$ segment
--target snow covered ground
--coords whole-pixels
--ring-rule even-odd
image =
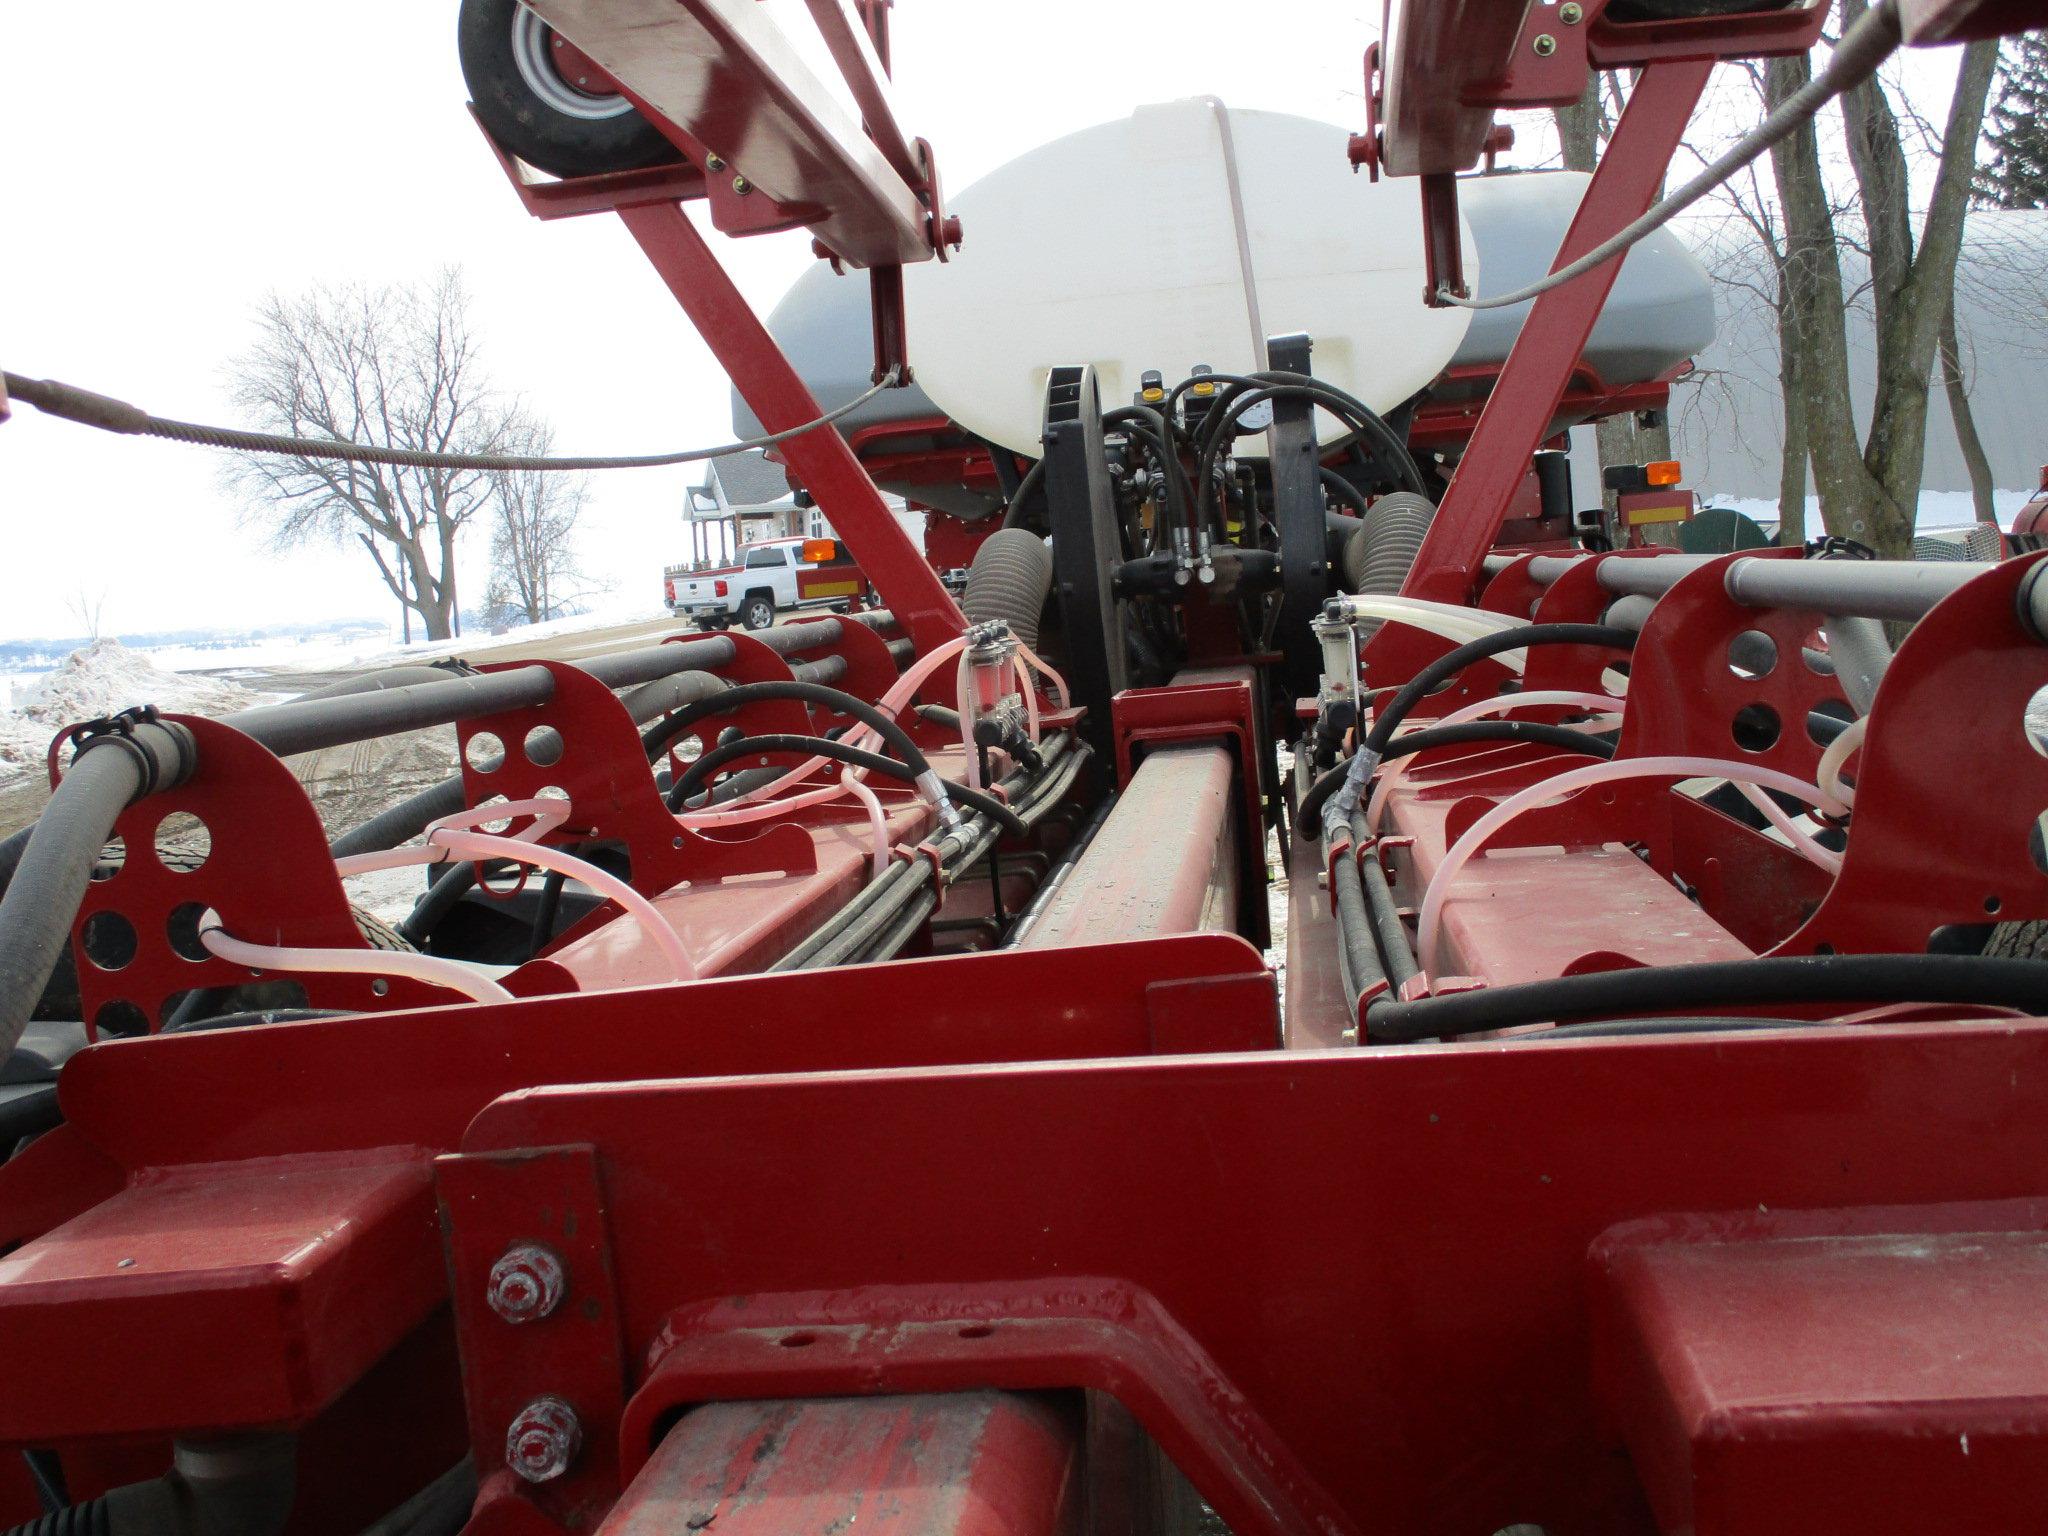
[[[66,725],[107,715],[135,704],[152,703],[167,711],[213,716],[268,702],[271,697],[217,678],[163,669],[150,654],[127,649],[114,639],[102,639],[71,655],[58,667],[15,689],[9,709],[0,712],[0,780],[41,767],[52,736]]]

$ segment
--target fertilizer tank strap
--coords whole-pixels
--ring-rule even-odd
[[[446,453],[241,430],[176,421],[155,416],[129,403],[54,380],[38,380],[1,372],[7,397],[29,403],[45,413],[110,432],[148,436],[235,451],[429,469],[497,471],[581,471],[661,467],[700,461],[788,441],[839,420],[900,380],[900,370],[892,367],[881,381],[839,407],[803,424],[770,434],[719,445],[650,455],[558,457],[477,453]]]

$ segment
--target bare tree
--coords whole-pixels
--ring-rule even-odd
[[[297,297],[269,296],[259,313],[259,338],[231,364],[233,399],[262,428],[302,437],[327,438],[437,452],[484,453],[500,451],[515,409],[494,395],[479,366],[460,274],[450,267],[427,283],[374,289],[317,287]],[[384,582],[405,609],[418,614],[430,640],[459,633],[456,550],[458,535],[492,500],[493,482],[486,472],[357,464],[294,456],[236,458],[227,473],[246,498],[251,519],[267,525],[274,547],[353,538],[367,551]]]
[[[495,510],[491,546],[491,571],[494,606],[509,606],[533,624],[560,614],[569,595],[567,585],[578,577],[573,546],[574,532],[587,500],[588,488],[585,476],[529,471],[497,471],[490,476],[490,491]],[[522,415],[509,422],[506,437],[510,453],[543,457],[552,452],[553,430]]]
[[[106,588],[91,592],[82,582],[66,605],[77,619],[89,642],[97,642],[101,633],[101,615],[106,596]]]
[[[1798,339],[1796,381],[1807,425],[1808,445],[1824,521],[1830,532],[1855,538],[1892,557],[1909,555],[1922,473],[1931,378],[1954,298],[1956,270],[1978,141],[1998,49],[1994,40],[1964,47],[1924,214],[1914,228],[1909,169],[1897,113],[1881,79],[1874,78],[1843,96],[1841,110],[1846,148],[1862,208],[1862,235],[1868,246],[1877,358],[1877,387],[1867,432],[1859,444],[1850,393],[1845,294],[1839,254],[1842,237],[1830,206],[1818,135],[1810,122],[1772,150],[1772,162],[1785,228],[1788,293]],[[1772,59],[1766,72],[1773,107],[1812,77],[1808,57]],[[1844,23],[1851,26],[1866,13],[1865,0],[1841,0]]]

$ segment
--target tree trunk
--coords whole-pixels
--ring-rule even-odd
[[[1805,405],[1800,379],[1800,367],[1803,345],[1790,293],[1784,261],[1780,257],[1777,313],[1783,422],[1779,497],[1780,526],[1778,542],[1785,547],[1803,546],[1807,538],[1806,505],[1808,482],[1808,440]]]
[[[1996,41],[1969,44],[1963,49],[1929,206],[1920,230],[1919,247],[1901,269],[1895,253],[1881,254],[1881,248],[1896,244],[1897,236],[1878,237],[1886,221],[1872,220],[1873,278],[1877,302],[1878,389],[1864,456],[1871,480],[1881,489],[1878,514],[1887,525],[1878,546],[1886,553],[1909,553],[1923,471],[1929,393],[1943,325],[1952,312],[1955,274],[1979,135],[1997,54]],[[1843,102],[1850,121],[1852,147],[1860,137],[1876,141],[1879,186],[1891,197],[1891,159],[1899,157],[1897,123],[1875,82]]]
[[[1771,149],[1771,161],[1785,220],[1785,273],[1797,344],[1784,355],[1796,359],[1795,377],[1784,381],[1797,392],[1823,524],[1828,533],[1875,546],[1881,554],[1903,557],[1910,553],[1909,538],[1887,542],[1900,520],[1874,515],[1885,492],[1868,470],[1857,440],[1850,393],[1845,299],[1832,213],[1821,168],[1816,130],[1809,120]],[[1811,60],[1803,55],[1770,59],[1766,72],[1767,104],[1772,110],[1811,79]]]
[[[1970,477],[1974,510],[1977,521],[1997,525],[1993,473],[1976,424],[1962,370],[1953,300],[1943,320],[1940,339],[1940,359],[1944,387],[1957,440]]]

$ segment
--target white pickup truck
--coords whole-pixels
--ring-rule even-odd
[[[665,598],[671,612],[708,628],[727,628],[736,620],[750,631],[772,626],[778,613],[809,607],[847,605],[866,591],[863,573],[833,540],[783,538],[742,546],[737,565],[695,572],[686,566],[670,566],[665,572]]]

